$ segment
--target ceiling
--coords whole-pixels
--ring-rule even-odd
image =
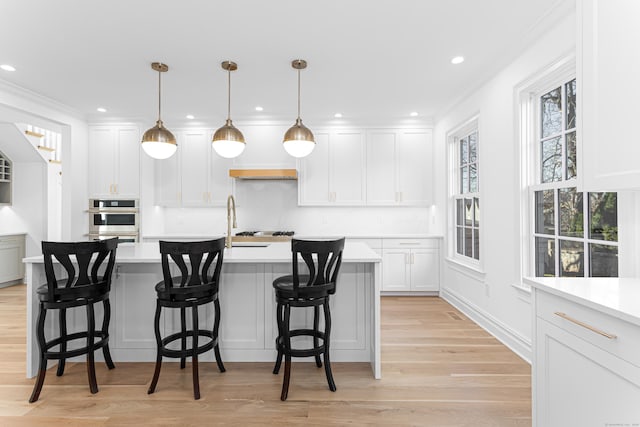
[[[293,122],[296,114],[296,72],[291,66],[292,59],[306,59],[309,67],[302,71],[302,118],[310,128],[316,123],[333,123],[336,111],[344,115],[338,123],[361,122],[387,124],[411,121],[429,122],[516,57],[520,51],[574,5],[572,0],[237,0],[229,1],[179,0],[1,0],[0,5],[0,63],[15,66],[16,72],[0,71],[1,79],[69,106],[91,121],[140,120],[151,123],[157,116],[157,73],[150,68],[151,62],[162,61],[171,67],[162,79],[163,119],[168,128],[187,122],[185,115],[195,115],[194,122],[218,127],[226,116],[227,76],[219,64],[228,59],[238,63],[238,70],[232,73],[232,117],[235,122],[270,120]],[[452,66],[451,57],[463,55],[466,62]],[[106,107],[107,113],[97,113],[96,107]],[[420,113],[417,118],[408,118],[411,111]],[[263,112],[255,112],[255,106],[263,106]]]

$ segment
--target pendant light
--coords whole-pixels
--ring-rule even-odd
[[[231,71],[237,70],[237,64],[230,61],[225,61],[221,63],[221,67],[228,72],[228,115],[225,125],[218,129],[214,134],[212,140],[212,145],[217,154],[225,158],[234,158],[238,156],[244,151],[246,144],[243,135],[232,123],[230,116],[231,79]]]
[[[292,67],[298,71],[298,115],[295,123],[292,127],[288,129],[284,136],[283,145],[288,154],[297,158],[305,157],[311,153],[315,147],[315,142],[313,134],[308,128],[303,125],[300,116],[300,70],[305,69],[307,65],[306,61],[300,59],[292,61]]]
[[[153,70],[158,71],[158,119],[155,126],[146,131],[143,135],[142,140],[142,147],[146,154],[155,159],[166,159],[172,156],[177,151],[177,145],[175,137],[169,130],[165,128],[161,118],[161,74],[168,71],[168,65],[161,63],[155,62],[151,64]]]

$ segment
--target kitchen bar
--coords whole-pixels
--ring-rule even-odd
[[[277,333],[274,292],[271,283],[275,278],[291,272],[291,243],[278,242],[262,247],[235,247],[225,250],[220,290],[221,314],[220,346],[223,362],[274,362],[276,357],[275,340]],[[380,257],[363,243],[346,242],[336,295],[331,301],[333,323],[331,357],[334,362],[371,362],[374,378],[381,378],[380,357]],[[153,329],[153,316],[155,308],[155,284],[162,279],[158,243],[122,244],[118,249],[111,293],[112,316],[110,326],[110,349],[115,362],[155,361],[156,345]],[[42,256],[25,258],[27,291],[27,377],[33,377],[37,371],[38,357],[35,330],[38,302],[35,292],[40,285],[46,282]],[[67,328],[71,331],[84,320],[84,313],[69,311]],[[164,318],[164,332],[177,330],[178,318],[177,312]],[[310,322],[294,310],[292,314],[292,326]],[[57,327],[57,319],[49,316],[46,328],[51,334]],[[207,354],[202,361],[213,361],[212,354]],[[212,312],[208,310],[206,322],[211,323]],[[97,319],[101,319],[101,313],[96,305]]]

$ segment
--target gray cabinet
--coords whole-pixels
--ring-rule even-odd
[[[10,205],[12,202],[12,162],[0,151],[0,205]]]

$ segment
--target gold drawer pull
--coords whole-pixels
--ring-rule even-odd
[[[562,312],[555,312],[554,314],[589,330],[605,337],[609,339],[617,339],[617,335],[608,333],[601,330],[571,317],[566,314]]]

